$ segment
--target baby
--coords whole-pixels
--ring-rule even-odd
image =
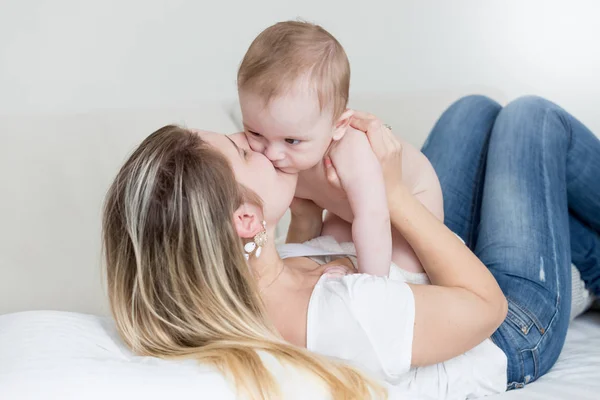
[[[338,242],[355,242],[359,272],[387,277],[392,261],[408,272],[423,272],[420,262],[406,241],[391,227],[383,177],[380,165],[365,134],[350,127],[353,111],[347,109],[350,75],[350,66],[344,50],[337,40],[320,26],[302,22],[289,21],[276,24],[263,31],[253,42],[245,55],[238,72],[238,89],[245,133],[252,149],[263,153],[283,172],[299,174],[296,197],[310,200],[327,211],[321,234],[333,236]],[[443,201],[440,186],[435,172],[426,157],[415,148],[403,141],[403,182],[422,203],[438,218],[443,219]],[[342,188],[331,184],[327,177],[333,166]]]

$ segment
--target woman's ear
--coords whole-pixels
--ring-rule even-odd
[[[243,203],[233,214],[235,228],[239,237],[244,238],[252,238],[264,228],[262,222],[262,213],[259,207],[248,203]]]
[[[349,125],[351,119],[354,113],[354,111],[350,109],[346,109],[342,115],[336,120],[333,136],[333,140],[336,141],[340,140],[344,135]]]

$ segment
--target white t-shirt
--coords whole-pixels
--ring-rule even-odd
[[[346,361],[384,381],[394,388],[394,393],[400,392],[413,398],[426,399],[471,399],[506,391],[507,382],[507,360],[505,354],[489,339],[464,354],[442,363],[425,367],[411,368],[413,329],[415,317],[414,296],[401,269],[392,263],[390,277],[379,277],[363,274],[351,274],[343,276],[322,276],[314,288],[309,304],[307,322],[307,348],[312,351]],[[304,256],[330,258],[344,255],[344,249],[327,249],[298,244],[279,247],[281,258]]]

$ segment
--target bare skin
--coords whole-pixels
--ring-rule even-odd
[[[306,327],[309,301],[315,286],[325,270],[332,266],[343,266],[350,272],[354,272],[352,264],[348,258],[339,259],[324,265],[320,265],[307,257],[298,257],[284,260],[284,269],[277,283],[263,290],[261,294],[271,319],[276,328],[286,341],[301,347],[306,347]]]
[[[319,207],[328,210],[320,234],[333,236],[338,242],[353,242],[352,228],[353,214],[348,199],[344,190],[331,184],[332,178],[327,176],[329,172],[323,162],[314,167],[299,174],[296,192],[296,197],[312,200]],[[402,140],[398,139],[401,146],[402,156],[402,182],[417,199],[434,215],[443,222],[443,202],[440,184],[436,174],[428,160],[418,149]],[[395,227],[392,227],[392,260],[403,269],[412,272],[424,272],[421,264],[413,249]],[[339,165],[334,163],[337,170]]]
[[[380,167],[363,132],[351,125],[355,114],[361,117],[363,113],[353,110],[347,110],[335,119],[330,109],[322,109],[315,93],[307,85],[309,79],[305,77],[298,80],[288,92],[265,103],[264,99],[251,92],[240,90],[240,102],[244,123],[244,132],[252,149],[265,155],[276,167],[284,172],[298,174],[296,197],[311,200],[320,207],[328,211],[321,235],[330,235],[340,242],[351,242],[355,244],[361,272],[382,276],[388,275],[390,259],[403,269],[413,272],[424,272],[415,253],[397,229],[390,228],[389,213],[386,202],[385,186],[381,179]],[[402,142],[403,162],[403,174],[396,177],[439,219],[443,222],[443,198],[437,176],[426,157],[417,149],[407,143]],[[340,184],[336,187],[329,181],[327,168],[324,163],[328,158],[336,168]]]
[[[416,366],[430,365],[448,360],[473,348],[491,335],[507,316],[507,302],[495,279],[481,261],[402,184],[402,145],[375,117],[367,116],[356,119],[357,129],[365,132],[382,168],[392,224],[407,241],[422,264],[431,281],[431,285],[409,285],[414,296],[415,310],[411,365]],[[249,267],[255,276],[269,315],[284,339],[300,346],[306,346],[306,329],[309,301],[314,288],[326,266],[320,266],[306,258],[281,259],[272,240],[264,247],[260,258],[250,257]],[[215,134],[199,133],[230,161],[239,183],[254,188],[264,200],[263,208],[245,202],[233,213],[234,225],[240,238],[250,238],[262,229],[262,221],[266,219],[268,236],[274,237],[275,225],[292,200],[295,187],[290,177],[279,175],[270,162],[260,153],[247,153],[249,146],[243,135],[228,138]],[[274,192],[264,189],[271,185],[278,189]],[[437,246],[430,246],[431,240],[436,240]]]

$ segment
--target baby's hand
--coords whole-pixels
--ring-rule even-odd
[[[341,277],[346,275],[355,273],[356,271],[352,263],[348,257],[344,257],[332,261],[322,266],[323,270],[323,274],[325,274],[331,277]]]

